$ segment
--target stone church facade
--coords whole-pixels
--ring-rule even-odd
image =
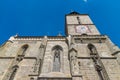
[[[60,36],[62,35],[54,36],[18,36],[18,35],[10,37],[10,39],[2,45],[1,44],[0,51],[0,80],[120,80],[120,49],[115,45],[112,42],[107,35],[101,35],[100,33],[87,14],[80,14],[76,12],[70,12],[72,13],[66,15],[65,20],[65,26],[66,36]]]

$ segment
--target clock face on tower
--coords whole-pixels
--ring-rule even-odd
[[[75,26],[75,31],[78,33],[82,34],[86,33],[90,33],[90,28],[89,30],[88,26],[84,25],[77,25],[79,26]]]

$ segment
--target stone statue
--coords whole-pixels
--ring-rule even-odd
[[[54,56],[53,67],[53,71],[58,72],[60,72],[60,50],[55,50]]]

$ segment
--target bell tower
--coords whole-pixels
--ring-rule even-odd
[[[97,29],[88,15],[89,14],[80,14],[76,12],[71,12],[70,14],[66,15],[66,35],[84,35],[82,34],[89,35],[100,35],[99,31]]]

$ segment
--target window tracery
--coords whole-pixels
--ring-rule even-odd
[[[56,72],[60,72],[61,64],[61,56],[60,56],[62,51],[63,51],[62,47],[58,45],[54,47],[53,47],[52,51],[54,55],[53,66],[53,71]]]

